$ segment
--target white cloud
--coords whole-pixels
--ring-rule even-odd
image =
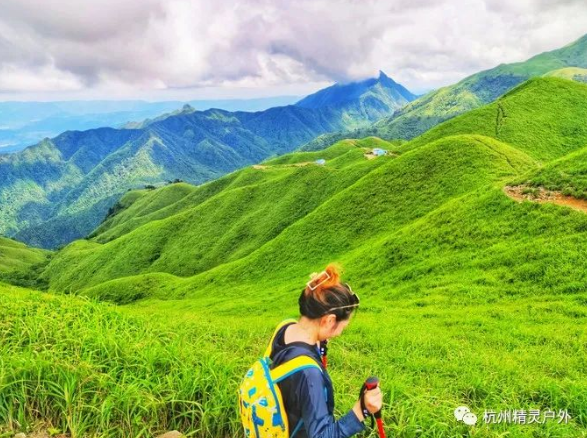
[[[104,0],[100,1],[58,0],[4,0],[0,20],[0,92],[70,91],[79,93],[140,96],[152,90],[207,90],[230,89],[235,97],[256,90],[260,94],[335,81],[358,79],[374,75],[381,69],[406,86],[417,91],[453,83],[472,73],[505,62],[520,61],[540,52],[565,45],[587,32],[584,21],[587,11],[587,2],[576,0],[520,0],[513,2],[506,0],[298,0],[294,2],[283,0]]]

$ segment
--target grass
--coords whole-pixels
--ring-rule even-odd
[[[544,76],[553,76],[581,82],[587,82],[587,69],[583,68],[572,67],[568,67],[550,72]]]
[[[165,301],[149,300],[122,308],[69,296],[55,296],[6,286],[0,287],[0,353],[0,423],[13,431],[26,431],[43,426],[69,433],[73,437],[149,437],[164,430],[179,429],[189,437],[236,436],[241,432],[236,406],[236,389],[249,364],[261,353],[274,325],[282,318],[295,315],[294,295],[286,307],[267,307],[262,317],[252,315],[253,308],[242,308],[225,315],[213,315],[194,301]],[[465,302],[436,292],[425,297],[410,297],[367,305],[357,313],[342,337],[330,341],[329,370],[335,384],[336,416],[350,410],[363,379],[373,374],[381,378],[384,395],[384,419],[388,436],[415,437],[477,436],[482,438],[506,434],[512,437],[584,437],[587,424],[587,399],[584,379],[585,327],[585,295],[544,295],[533,300],[510,298],[488,303]],[[523,425],[513,426],[480,424],[472,431],[456,423],[452,416],[453,408],[466,403],[481,418],[485,409],[568,409],[572,419],[569,424]]]
[[[39,278],[53,254],[52,252],[37,248],[29,247],[22,243],[8,238],[0,237],[0,282],[7,282],[25,287],[32,287],[46,289],[47,284]]]
[[[452,135],[465,134],[479,134],[497,139],[510,145],[543,163],[562,157],[587,145],[587,126],[582,122],[587,116],[587,85],[557,78],[535,78],[524,83],[503,96],[494,103],[454,118],[432,129],[405,146],[406,150],[414,149],[437,139]]]
[[[210,329],[210,324],[202,324],[198,327],[185,327],[167,322],[151,323],[146,319],[124,315],[111,306],[68,296],[59,297],[0,285],[0,424],[11,430],[29,430],[41,427],[50,428],[69,433],[73,437],[91,436],[112,437],[128,436],[143,437],[174,428],[189,431],[191,436],[222,436],[235,426],[233,417],[224,419],[223,410],[234,402],[228,389],[235,385],[242,363],[237,352],[216,348],[218,333]]]
[[[395,158],[386,156],[375,160],[365,160],[362,150],[353,145],[347,145],[339,157],[330,161],[326,166],[280,167],[264,170],[248,168],[226,177],[228,182],[218,182],[224,189],[218,192],[205,185],[183,199],[162,209],[152,210],[152,200],[158,193],[143,197],[131,206],[133,225],[142,223],[144,216],[149,215],[151,220],[127,233],[102,245],[95,242],[79,241],[69,245],[54,258],[44,275],[50,280],[54,289],[76,288],[82,284],[86,287],[105,281],[138,273],[164,272],[182,276],[189,276],[204,271],[228,260],[236,260],[245,256],[277,236],[284,230],[319,206],[326,200],[350,186],[363,176]],[[106,233],[110,236],[128,229],[122,224]],[[173,192],[172,187],[163,196]],[[154,215],[160,218],[152,221]]]
[[[392,115],[377,122],[369,129],[370,135],[375,135],[387,139],[405,139],[410,140],[447,120],[492,102],[505,93],[529,79],[571,67],[577,68],[581,70],[587,68],[587,34],[576,41],[562,48],[535,56],[523,62],[508,64],[501,64],[491,69],[474,74],[453,85],[441,88],[431,92],[410,103]],[[582,80],[583,76],[575,74],[576,80]],[[568,76],[569,71],[562,74]]]
[[[175,184],[153,191],[129,192],[91,240],[74,242],[54,255],[42,275],[53,291],[72,295],[43,294],[1,285],[0,291],[0,422],[13,430],[40,427],[40,421],[74,436],[146,436],[175,427],[190,436],[236,436],[241,433],[236,408],[236,389],[247,368],[262,351],[276,323],[297,313],[296,302],[308,275],[337,260],[345,269],[343,276],[361,296],[362,306],[343,336],[332,341],[329,364],[336,391],[336,415],[347,413],[365,377],[377,374],[382,380],[387,435],[405,438],[437,438],[449,436],[535,438],[587,437],[586,354],[587,215],[558,205],[513,201],[501,190],[513,180],[557,181],[556,174],[581,187],[587,163],[582,122],[587,100],[583,85],[555,78],[529,81],[494,104],[457,118],[394,150],[398,154],[365,160],[363,151],[380,140],[342,141],[323,151],[292,154],[267,161],[264,169],[246,168],[199,187]],[[482,419],[484,410],[523,409],[569,409],[570,424],[518,425],[478,425],[471,429],[454,421],[452,410],[464,403]],[[506,109],[498,136],[495,130],[499,105]],[[292,166],[324,157],[327,165]]]
[[[50,253],[51,252],[45,250],[28,247],[24,244],[11,239],[0,237],[0,274],[19,272],[25,271],[33,265],[44,262]]]
[[[512,184],[526,184],[535,187],[543,187],[549,190],[560,191],[564,194],[575,197],[579,199],[587,199],[587,173],[585,167],[585,163],[587,159],[587,146],[575,152],[547,164],[537,172],[533,172],[512,182]]]

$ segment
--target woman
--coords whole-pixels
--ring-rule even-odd
[[[294,374],[278,383],[281,392],[291,431],[290,437],[301,438],[344,438],[349,437],[365,429],[364,420],[360,402],[356,402],[353,408],[339,420],[334,420],[334,397],[331,379],[321,361],[319,343],[340,335],[347,326],[354,311],[358,308],[359,300],[347,284],[341,284],[339,280],[339,272],[335,264],[329,264],[321,274],[312,274],[312,279],[306,286],[299,299],[300,318],[298,322],[285,325],[277,332],[272,347],[271,359],[273,368],[286,361],[303,354],[313,357],[322,366],[322,372],[316,368],[308,368]],[[382,393],[378,387],[365,393],[365,406],[371,414],[380,410],[382,405]]]

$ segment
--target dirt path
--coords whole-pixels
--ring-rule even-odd
[[[518,201],[528,200],[541,203],[553,203],[559,205],[565,206],[587,213],[587,200],[580,199],[570,196],[564,195],[560,192],[547,190],[541,187],[530,187],[523,185],[518,186],[505,186],[504,191],[509,197]],[[532,190],[526,193],[524,192],[528,190]]]
[[[309,165],[316,164],[315,162],[300,162],[296,163],[291,163],[272,165],[252,165],[253,168],[262,170],[270,168],[281,167],[301,167]]]

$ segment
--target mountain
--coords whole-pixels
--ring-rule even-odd
[[[296,106],[315,109],[327,107],[336,107],[342,109],[351,123],[346,124],[349,128],[360,127],[364,120],[376,121],[402,107],[418,97],[380,71],[379,77],[348,84],[337,84],[312,94],[297,102]],[[362,123],[352,123],[353,119]]]
[[[560,254],[549,253],[547,243],[541,246],[540,266],[558,266],[563,257],[572,273],[565,277],[532,276],[518,281],[529,290],[567,290],[585,272],[586,262],[574,247],[585,239],[586,218],[560,210],[552,210],[547,206],[518,206],[500,190],[507,181],[535,173],[541,166],[587,147],[587,86],[558,78],[537,78],[522,84],[496,102],[446,122],[413,141],[400,146],[377,139],[345,140],[319,152],[295,152],[233,173],[198,187],[178,183],[153,191],[130,192],[121,201],[113,215],[86,240],[75,241],[57,253],[42,275],[53,290],[77,290],[103,299],[125,302],[152,296],[162,298],[205,297],[207,292],[225,286],[233,291],[234,306],[241,302],[237,291],[250,285],[269,285],[335,259],[341,259],[356,272],[370,272],[359,285],[365,287],[373,277],[405,290],[421,291],[420,273],[431,272],[452,290],[460,290],[463,282],[475,290],[486,290],[474,282],[479,278],[491,278],[490,293],[515,293],[517,285],[505,283],[504,263],[493,244],[501,241],[513,258],[523,260],[531,242],[526,233],[554,242],[564,236]],[[387,155],[369,160],[363,154],[376,146],[389,150]],[[451,274],[472,269],[476,275],[454,279]],[[476,271],[477,260],[482,260],[486,268]],[[241,298],[259,304],[259,299],[249,296]],[[540,235],[543,226],[550,230],[548,236]],[[327,160],[325,166],[315,163],[320,158]],[[587,163],[582,162],[575,167],[586,169]]]
[[[564,70],[570,68],[587,69],[587,34],[578,40],[562,48],[534,56],[527,61],[509,64],[501,64],[496,67],[470,76],[455,84],[431,92],[415,100],[397,111],[392,115],[375,122],[371,127],[350,132],[333,134],[332,139],[353,138],[368,136],[376,136],[387,139],[412,139],[431,128],[446,120],[491,102],[508,91],[530,78],[551,74],[581,81],[585,76],[581,70]],[[325,144],[313,141],[301,147],[300,150],[317,150]]]
[[[134,100],[114,101],[67,101],[45,102],[0,102],[0,154],[19,151],[47,137],[53,137],[67,130],[85,130],[103,127],[118,127],[132,121],[138,121],[158,116],[162,113],[173,111],[187,104],[199,110],[215,108],[231,111],[261,111],[271,107],[290,104],[296,101],[296,96],[278,96],[269,98],[222,100],[199,100],[187,102],[173,101],[150,102]]]
[[[54,248],[89,234],[106,216],[109,209],[125,191],[149,185],[160,185],[177,179],[199,184],[272,156],[290,152],[320,134],[342,130],[349,126],[368,126],[377,114],[391,114],[406,98],[394,103],[393,97],[400,86],[383,74],[378,79],[361,83],[352,98],[310,108],[303,105],[276,107],[257,112],[230,112],[216,109],[197,111],[188,105],[178,112],[164,115],[124,129],[103,128],[85,131],[68,131],[52,139],[47,139],[16,154],[0,156],[0,202],[3,206],[0,216],[0,232],[34,246]]]

